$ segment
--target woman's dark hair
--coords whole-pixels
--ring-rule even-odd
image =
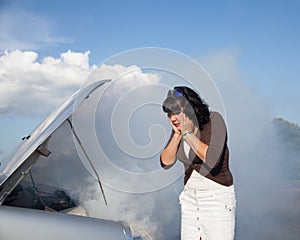
[[[204,125],[209,122],[209,118],[210,114],[208,106],[195,91],[188,87],[184,86],[178,86],[169,91],[167,97],[164,101],[162,105],[163,111],[169,114],[178,114],[182,111],[193,121],[195,125],[198,125],[200,130],[202,130]]]

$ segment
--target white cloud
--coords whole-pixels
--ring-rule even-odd
[[[129,90],[134,87],[146,84],[153,83],[159,83],[160,79],[156,73],[144,73],[137,65],[132,65],[128,67],[118,64],[111,65],[103,64],[97,68],[85,83],[84,85],[90,84],[92,82],[98,79],[114,79],[118,83],[113,86],[113,90],[114,94],[119,94],[125,89]]]
[[[69,51],[61,54],[60,58],[46,57],[38,62],[38,53],[31,51],[24,51],[16,50],[11,52],[5,51],[0,57],[0,114],[9,113],[13,113],[29,115],[44,115],[50,111],[65,99],[75,92],[95,67],[96,66],[89,66],[89,51],[84,53],[80,53]]]
[[[89,51],[84,53],[68,51],[60,54],[59,58],[48,56],[40,60],[37,52],[16,50],[12,51],[5,51],[0,56],[0,114],[17,114],[34,116],[47,114],[51,111],[64,100],[76,91],[82,85],[86,85],[96,80],[103,79],[118,79],[121,75],[123,80],[113,86],[114,95],[125,89],[129,89],[136,86],[160,81],[155,74],[144,73],[136,66],[125,67],[120,65],[114,65],[112,66],[104,64],[97,68],[95,65],[90,66],[89,61]]]
[[[29,49],[33,50],[40,49],[41,47],[54,45],[58,43],[62,43],[68,41],[65,39],[56,37],[54,34],[54,24],[49,20],[44,17],[32,14],[24,10],[13,8],[2,9],[0,16],[0,27],[1,31],[0,36],[0,50],[9,50],[20,49],[24,50]]]
[[[61,57],[63,61],[67,64],[80,67],[84,69],[88,69],[89,67],[89,56],[90,52],[88,51],[83,54],[79,52],[73,52],[69,50],[70,51],[61,54]]]

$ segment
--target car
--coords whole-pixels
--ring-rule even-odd
[[[69,98],[37,127],[31,134],[23,138],[20,146],[1,162],[0,169],[0,239],[8,240],[13,239],[45,239],[96,239],[100,240],[127,239],[152,239],[148,236],[133,235],[130,223],[111,219],[102,219],[90,216],[74,192],[78,186],[91,176],[90,172],[82,162],[78,153],[78,146],[83,153],[84,147],[79,140],[73,127],[72,117],[86,99],[96,91],[108,85],[111,80],[102,80],[93,83],[79,90]],[[103,200],[103,204],[107,204],[106,199],[99,176],[95,173]],[[91,162],[87,161],[90,166],[94,170]]]

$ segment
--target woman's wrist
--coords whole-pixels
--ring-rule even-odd
[[[194,133],[194,131],[192,130],[188,130],[190,131],[186,131],[181,134],[181,139],[184,140],[185,140],[186,137]]]
[[[178,139],[180,142],[181,137],[181,133],[179,132],[175,132],[173,136],[174,139]]]

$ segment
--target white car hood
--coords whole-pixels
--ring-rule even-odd
[[[103,86],[112,80],[102,80],[93,83],[85,87],[80,89],[70,97],[60,106],[51,114],[29,135],[28,139],[24,139],[24,140],[15,152],[14,152],[1,163],[0,168],[0,186],[4,183],[9,176],[41,145],[65,120],[69,118],[72,114],[88,96],[91,93],[96,89]]]

